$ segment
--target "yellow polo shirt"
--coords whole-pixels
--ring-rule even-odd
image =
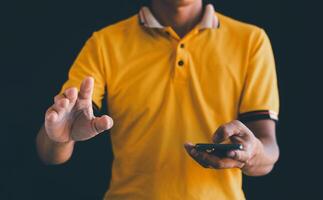
[[[207,5],[203,19],[194,29],[183,38],[179,38],[172,28],[161,26],[148,9],[143,7],[139,14],[95,32],[86,43],[69,72],[69,77],[62,90],[74,86],[78,86],[87,75],[95,78],[93,101],[100,108],[103,96],[107,95],[108,114],[114,119],[114,126],[111,130],[111,135],[114,157],[111,184],[104,198],[110,200],[231,200],[245,199],[242,189],[242,174],[240,169],[229,169],[219,170],[203,168],[190,158],[184,149],[183,144],[188,141],[195,143],[211,142],[211,137],[217,128],[224,123],[239,118],[244,121],[266,118],[277,119],[279,105],[274,58],[269,39],[263,30],[255,26],[243,23],[214,12],[212,5]]]

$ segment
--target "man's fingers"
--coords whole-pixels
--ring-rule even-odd
[[[221,158],[211,154],[204,152],[199,152],[195,150],[194,145],[190,143],[185,143],[184,146],[186,150],[192,158],[202,166],[206,168],[222,169],[231,168],[239,168],[243,167],[244,163],[238,160],[237,160],[230,158]]]
[[[218,128],[212,138],[213,142],[216,143],[220,143],[230,139],[230,137],[235,136],[240,136],[248,135],[245,133],[249,130],[239,121],[235,120],[231,122],[223,125]]]
[[[195,148],[194,149],[195,145],[191,143],[185,143],[184,146],[188,154],[198,163],[203,167],[205,168],[209,168],[209,164],[202,158],[200,152],[198,152]]]
[[[197,159],[204,163],[205,163],[210,167],[216,169],[220,169],[237,168],[241,168],[243,165],[243,163],[239,161],[229,158],[222,158],[209,154],[205,152],[199,152],[199,154],[197,157]]]
[[[73,87],[66,90],[65,90],[63,94],[59,94],[54,97],[54,105],[58,105],[58,104],[64,107],[69,106],[69,107],[73,107],[77,99],[78,93],[77,88]],[[66,106],[63,102],[67,102],[66,101],[68,102]]]
[[[52,106],[52,109],[56,111],[59,115],[63,114],[64,110],[65,112],[69,104],[69,100],[67,98],[63,98],[59,100]]]
[[[211,168],[218,169],[223,169],[238,168],[242,168],[244,165],[244,163],[233,159],[227,158],[223,158],[212,162],[212,160],[210,160],[211,164],[210,165]]]
[[[189,142],[188,142],[184,144],[184,148],[187,149],[185,150],[189,152],[190,151],[194,148],[194,144],[193,144]]]
[[[217,129],[212,139],[214,143],[219,143],[223,142],[227,140],[239,130],[236,130],[233,124],[229,123],[221,126]]]
[[[250,159],[250,155],[247,151],[239,150],[235,150],[231,151],[228,151],[227,154],[228,157],[241,162],[246,162]]]
[[[59,100],[53,105],[54,107],[54,108],[58,109],[62,108],[63,109],[67,108],[69,104],[69,99],[65,98],[63,98]]]
[[[92,122],[93,126],[93,130],[97,133],[100,133],[111,128],[113,126],[113,122],[112,118],[108,117],[110,116],[104,115],[103,116],[94,118]]]
[[[78,95],[78,91],[76,87],[71,87],[73,88],[70,88],[64,91],[64,96],[71,102],[69,103],[73,103],[74,104],[77,99]]]
[[[56,101],[56,103],[48,109],[45,115],[45,119],[49,122],[54,122],[60,119],[63,115],[66,110],[67,107],[69,103],[69,100],[67,98],[63,98],[61,99]]]
[[[54,103],[55,103],[61,99],[65,98],[63,94],[59,94],[55,96],[54,99]]]
[[[93,90],[94,84],[94,79],[92,77],[89,77],[85,78],[82,82],[80,87],[79,98],[82,99],[89,99],[89,101],[92,97]]]
[[[190,143],[185,143],[184,146],[188,154],[198,163],[203,167],[206,168],[210,167],[205,163],[198,159],[197,160],[197,155],[198,153],[194,147],[194,144]]]
[[[48,122],[55,122],[58,118],[58,114],[54,109],[50,108],[50,110],[49,108],[45,115],[45,121]]]

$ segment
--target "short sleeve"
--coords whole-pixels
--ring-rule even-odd
[[[68,80],[64,84],[62,88],[60,93],[63,93],[67,89],[71,87],[76,87],[79,89],[83,79],[89,76],[93,77],[95,81],[94,84],[94,89],[92,99],[93,97],[93,103],[100,109],[102,105],[102,101],[105,91],[105,87],[106,83],[104,66],[102,61],[102,57],[98,39],[95,32],[86,42],[70,69],[68,76]]]
[[[276,70],[274,57],[272,49],[269,38],[264,31],[260,29],[259,33],[252,45],[246,77],[244,86],[240,102],[239,109],[239,120],[246,122],[254,120],[263,119],[271,119],[278,122],[279,104],[279,96],[278,91]]]

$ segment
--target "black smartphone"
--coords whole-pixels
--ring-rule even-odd
[[[243,150],[243,145],[239,144],[214,144],[202,143],[198,143],[200,144],[195,144],[195,149],[200,152],[206,152],[210,154],[214,154],[218,156],[225,157],[227,152],[231,150]]]

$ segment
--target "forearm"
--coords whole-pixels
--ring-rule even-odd
[[[36,139],[36,143],[38,154],[42,161],[47,164],[61,164],[67,161],[71,156],[73,151],[75,141],[71,141],[64,143],[60,143],[53,141],[47,136],[45,128],[44,129],[44,125],[40,130],[38,134]]]
[[[274,164],[277,162],[279,155],[279,149],[277,143],[273,141],[269,140],[262,139],[258,139],[256,147],[256,153],[245,165],[242,169],[243,173],[249,176],[260,176],[268,174],[273,168]]]

